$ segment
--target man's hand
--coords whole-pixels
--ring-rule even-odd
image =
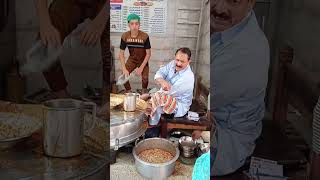
[[[157,78],[159,79],[156,79],[157,84],[159,84],[162,88],[164,91],[170,91],[171,87],[171,84],[163,79],[161,78]]]
[[[102,107],[97,107],[97,115],[98,117],[102,117],[107,116],[108,118],[108,113],[110,112],[109,103],[105,103]]]
[[[52,47],[59,48],[57,47],[61,46],[61,40],[59,31],[54,27],[50,21],[43,21],[41,22],[40,23],[40,36],[43,44],[47,47]]]
[[[107,20],[100,17],[98,15],[94,20],[89,22],[84,28],[82,31],[81,36],[81,44],[88,46],[92,46],[96,45],[96,44],[100,38],[103,32],[105,27],[105,22],[103,22]]]
[[[106,27],[107,19],[109,15],[109,9],[107,9],[107,1],[100,11],[98,15],[88,24],[86,26],[83,30],[81,34],[81,44],[86,45],[95,45],[100,38],[102,34]]]
[[[200,130],[194,130],[192,134],[192,137],[195,141],[195,139],[199,139],[201,137],[202,131]]]
[[[36,10],[37,8],[37,14],[39,18],[40,36],[42,42],[46,47],[50,46],[51,47],[56,47],[56,48],[61,45],[61,37],[59,32],[53,25],[51,21],[49,13],[47,7],[47,1],[45,0],[35,0]]]
[[[161,82],[161,88],[162,86],[163,90],[168,91],[170,91],[171,87],[171,84],[164,80]]]
[[[135,70],[136,74],[139,76],[143,75],[142,74],[142,72],[144,68],[140,66],[140,67]]]
[[[146,107],[145,114],[148,116],[152,116],[152,105],[150,101],[148,103],[147,109]]]
[[[128,70],[127,70],[125,66],[122,70],[122,71],[126,78],[127,77],[130,75],[130,74]]]
[[[150,97],[150,96],[147,92],[146,94],[142,94],[140,97],[140,99],[145,100],[143,101],[147,101]]]

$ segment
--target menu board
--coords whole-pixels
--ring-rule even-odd
[[[167,0],[110,0],[110,32],[124,32],[129,31],[128,23],[127,20],[127,16],[132,13],[134,13],[140,16],[140,30],[150,34],[166,34],[167,10]]]

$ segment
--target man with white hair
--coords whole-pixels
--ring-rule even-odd
[[[211,0],[211,75],[210,110],[216,123],[216,131],[215,135],[211,140],[211,176],[217,176],[231,174],[244,165],[245,161],[254,151],[256,139],[260,136],[262,128],[262,120],[264,116],[265,108],[264,98],[268,79],[269,55],[269,47],[268,42],[263,32],[259,27],[253,8],[255,4],[255,0]],[[193,134],[194,137],[200,136],[202,132],[196,131]]]

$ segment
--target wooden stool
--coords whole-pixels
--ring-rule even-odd
[[[209,91],[209,89],[203,84],[201,82],[202,79],[201,76],[196,76],[195,88],[194,91],[194,96],[190,110],[191,111],[199,113],[200,116],[203,116],[198,120],[200,121],[193,121],[188,119],[186,115],[182,117],[177,118],[172,115],[169,115],[163,114],[160,119],[161,129],[161,136],[162,138],[166,138],[169,131],[173,129],[177,129],[198,130],[210,130],[212,123],[207,117],[206,115],[207,109],[207,104],[203,104],[200,99],[201,99],[200,96],[208,97]]]
[[[187,116],[181,117],[178,118],[166,115],[162,115],[160,120],[161,124],[161,136],[162,138],[166,138],[169,131],[173,129],[179,129],[198,130],[210,130],[212,123],[212,122],[207,119],[206,116],[199,119],[200,120],[196,122],[188,119]]]

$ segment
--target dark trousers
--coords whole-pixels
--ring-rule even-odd
[[[105,4],[106,0],[56,0],[50,5],[49,12],[51,21],[60,34],[61,42],[81,23],[87,18],[93,19],[100,11]],[[47,70],[43,74],[49,86],[53,91],[65,90],[68,84],[66,80],[62,66],[60,60],[59,60]],[[103,32],[102,36],[100,40],[101,44],[102,59],[103,67],[103,78],[105,83],[109,84],[110,82],[109,74],[111,69],[110,64],[111,56],[110,52],[109,29],[109,21],[107,24]],[[106,16],[106,22],[108,19]]]
[[[142,61],[140,62],[133,59],[131,59],[129,58],[126,63],[125,65],[127,69],[129,72],[130,73],[137,68],[142,64]],[[143,89],[147,89],[148,85],[149,71],[149,66],[147,63],[142,72],[142,87]],[[131,90],[131,87],[129,82],[128,82],[124,84],[126,90]]]

